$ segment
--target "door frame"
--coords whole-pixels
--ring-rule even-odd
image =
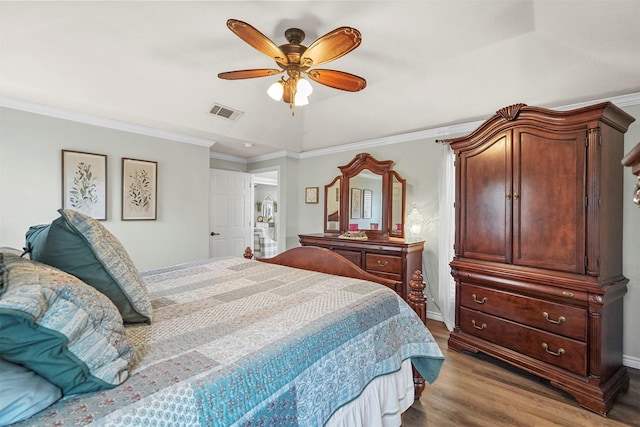
[[[282,185],[280,166],[270,166],[261,168],[248,170],[247,173],[251,174],[252,189],[253,187],[254,189],[251,193],[251,202],[252,206],[255,206],[255,179],[254,175],[265,172],[270,172],[277,171],[277,196],[278,210],[279,214],[276,218],[276,229],[277,251],[280,253],[286,250],[286,227],[284,227],[286,215],[286,202],[283,198]]]

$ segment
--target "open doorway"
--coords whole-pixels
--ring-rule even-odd
[[[254,187],[254,207],[253,212],[254,234],[254,251],[257,257],[271,257],[276,255],[284,249],[284,239],[285,231],[282,225],[282,207],[280,195],[279,172],[277,168],[251,171],[253,177]]]

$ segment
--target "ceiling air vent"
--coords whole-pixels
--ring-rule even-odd
[[[219,104],[214,104],[210,112],[212,114],[219,117],[235,121],[243,114],[242,112],[229,108]]]

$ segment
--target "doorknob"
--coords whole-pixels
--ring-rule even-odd
[[[212,232],[209,234],[212,236],[220,235],[220,233]]]

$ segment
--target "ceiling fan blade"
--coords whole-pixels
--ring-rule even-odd
[[[219,73],[218,78],[230,80],[246,79],[271,76],[282,73],[284,70],[274,69],[250,69],[248,70],[241,70]]]
[[[264,54],[281,63],[287,64],[289,62],[287,57],[278,46],[267,37],[251,25],[242,21],[232,19],[228,19],[227,24],[228,28],[248,44]]]
[[[300,62],[302,66],[314,66],[334,60],[348,53],[358,47],[361,43],[361,34],[357,29],[349,27],[340,27],[319,38],[314,42],[303,52]]]
[[[324,69],[314,69],[306,72],[310,79],[318,83],[337,89],[353,92],[360,91],[366,87],[366,81],[364,78],[348,73],[340,71]]]

